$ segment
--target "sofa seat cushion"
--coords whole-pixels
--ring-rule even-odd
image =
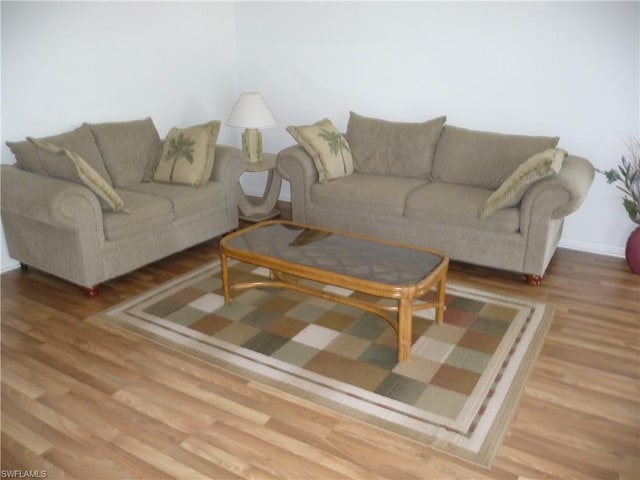
[[[185,185],[152,182],[150,183],[143,183],[126,187],[127,191],[140,193],[163,199],[169,201],[172,206],[174,219],[182,218],[217,207],[221,209],[226,209],[226,201],[224,187],[220,182],[208,182],[205,186],[198,188]]]
[[[474,186],[494,190],[498,188],[516,169],[530,157],[535,154],[555,147],[559,141],[558,137],[533,136],[504,134],[470,130],[448,125],[444,127],[436,149],[431,177],[432,181]]]
[[[105,238],[110,241],[133,236],[139,233],[168,224],[173,220],[173,211],[171,202],[169,200],[141,193],[134,192],[122,189],[116,189],[117,192],[125,202],[129,213],[104,213],[103,216]]]
[[[435,224],[459,226],[473,229],[490,230],[511,233],[518,232],[520,227],[520,208],[505,208],[484,219],[478,217],[478,209],[491,194],[492,190],[462,185],[439,183],[430,183],[411,192],[407,199],[405,213],[406,218]]]
[[[323,184],[319,183],[313,185],[311,189],[311,202],[342,206],[346,208],[371,211],[383,214],[402,215],[405,207],[405,200],[410,192],[426,184],[425,179],[420,179],[361,173],[355,173]]]

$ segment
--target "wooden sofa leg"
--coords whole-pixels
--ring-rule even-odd
[[[527,282],[530,286],[537,286],[541,285],[544,277],[544,275],[526,274],[525,273],[525,277]]]
[[[93,297],[99,294],[99,284],[97,284],[92,286],[86,287],[81,287],[81,288],[84,293],[86,297]]]

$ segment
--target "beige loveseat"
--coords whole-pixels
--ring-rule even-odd
[[[243,167],[242,154],[237,148],[215,144],[220,123],[213,122],[185,129],[172,129],[167,136],[173,139],[163,143],[151,119],[83,125],[70,132],[45,138],[6,143],[16,156],[16,165],[1,165],[1,213],[9,254],[24,267],[31,266],[80,285],[89,296],[97,294],[100,283],[186,248],[223,234],[238,227],[237,186]],[[161,158],[170,160],[164,170],[160,169]]]
[[[287,127],[298,143],[279,151],[276,170],[290,183],[293,221],[358,233],[442,250],[453,259],[474,264],[523,273],[532,285],[540,282],[560,239],[564,218],[581,205],[594,178],[594,169],[588,161],[555,148],[559,138],[510,135],[470,130],[445,124],[445,116],[422,123],[401,123],[360,116],[352,112],[345,135],[340,135],[327,118],[313,125]]]

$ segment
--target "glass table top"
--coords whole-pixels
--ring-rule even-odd
[[[434,253],[347,236],[284,223],[277,222],[258,226],[232,235],[222,240],[227,247],[237,249],[335,273],[388,285],[409,285],[417,283],[426,277],[443,261],[443,257]]]

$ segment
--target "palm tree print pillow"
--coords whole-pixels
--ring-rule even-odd
[[[171,128],[165,140],[162,154],[153,176],[153,180],[159,182],[177,183],[200,187],[207,184],[211,175],[214,159],[216,143],[220,127],[220,121],[212,121],[205,124],[197,125],[185,128]]]
[[[290,126],[286,129],[292,136],[305,150],[313,159],[319,174],[319,180],[324,183],[330,180],[351,174],[354,170],[352,157],[350,148],[346,140],[335,127],[329,119],[325,118],[311,125],[305,126]]]

